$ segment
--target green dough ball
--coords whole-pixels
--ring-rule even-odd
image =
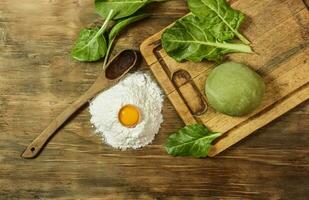
[[[246,65],[234,62],[228,62],[218,66],[212,71],[207,79],[205,89],[206,94],[209,104],[217,111],[228,115],[235,116],[242,116],[247,114],[251,112],[259,106],[262,100],[263,95],[265,90],[265,85],[262,79],[256,72],[252,70],[248,67]]]

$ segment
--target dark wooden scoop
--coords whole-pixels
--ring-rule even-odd
[[[113,85],[118,81],[132,69],[138,65],[141,57],[138,51],[132,50],[124,50],[114,57],[108,65],[105,71],[101,73],[101,74],[96,81],[90,88],[87,92],[69,106],[49,124],[47,128],[27,147],[20,157],[25,158],[35,158],[41,151],[47,143],[53,136],[57,131],[74,113],[86,103],[98,94]]]

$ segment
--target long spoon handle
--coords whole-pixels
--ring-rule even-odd
[[[94,96],[99,92],[104,89],[100,84],[100,88],[95,86],[99,84],[95,84],[94,86],[89,89],[86,93],[77,100],[70,105],[60,114],[56,117],[40,135],[28,146],[22,154],[21,157],[26,158],[33,158],[37,156],[41,151],[45,145],[53,136],[62,125],[79,109],[86,103]],[[109,84],[105,84],[106,88]],[[104,83],[99,82],[103,85]]]

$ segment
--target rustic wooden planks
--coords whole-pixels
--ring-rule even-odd
[[[70,58],[70,50],[80,29],[92,25],[93,21],[100,22],[99,17],[94,13],[93,0],[29,0],[25,1],[15,0],[0,0],[0,178],[0,199],[115,199],[136,200],[155,199],[166,200],[186,199],[190,200],[217,199],[305,199],[309,194],[309,105],[308,101],[287,113],[214,158],[198,159],[184,157],[176,158],[167,155],[164,149],[164,143],[169,135],[183,126],[183,123],[168,100],[165,101],[163,113],[164,123],[153,144],[141,150],[121,152],[101,144],[100,138],[95,135],[89,121],[89,114],[86,106],[54,137],[41,155],[35,160],[25,160],[20,158],[20,154],[33,139],[65,108],[87,90],[96,79],[101,70],[101,63],[79,63]],[[115,48],[116,52],[129,48],[138,48],[141,42],[188,12],[186,2],[181,0],[170,0],[163,4],[154,4],[146,9],[154,16],[132,26],[126,31],[122,33]],[[241,9],[247,10],[246,2],[255,1],[257,8],[266,2],[259,0],[233,0],[235,5],[242,5]],[[268,4],[273,8],[279,2],[295,7],[294,0],[269,0]],[[269,21],[268,27],[285,19],[283,13]],[[262,34],[264,30],[261,26],[257,33]],[[300,16],[299,21],[304,23],[304,17]],[[149,69],[144,62],[143,69]],[[254,32],[247,26],[246,31]]]

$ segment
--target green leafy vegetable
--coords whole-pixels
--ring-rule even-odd
[[[108,37],[109,41],[106,54],[104,61],[103,68],[104,69],[107,63],[111,49],[113,45],[115,39],[121,31],[129,25],[135,22],[143,19],[151,15],[147,14],[141,14],[139,15],[134,16],[121,20],[120,20],[117,22],[116,23],[111,30]]]
[[[163,34],[161,39],[163,47],[167,53],[177,61],[180,62],[184,60],[189,60],[197,62],[201,61],[205,59],[213,61],[217,61],[221,59],[224,54],[234,52],[244,52],[248,53],[252,52],[250,46],[242,44],[226,42],[219,39],[221,36],[214,32],[210,32],[209,27],[208,20],[204,20],[200,19],[191,13],[190,15],[180,19],[171,27],[165,30]]]
[[[223,41],[233,39],[235,35],[245,44],[250,44],[250,42],[242,35],[237,31],[242,22],[244,18],[244,14],[238,11],[233,9],[227,4],[226,0],[188,0],[188,4],[191,11],[194,14],[205,21],[207,28],[212,34],[216,36],[218,40]]]
[[[113,39],[113,38],[117,37],[118,34],[125,28],[129,25],[135,22],[143,19],[150,16],[149,14],[140,14],[135,16],[134,16],[118,21],[115,25],[111,30],[109,34],[109,40]]]
[[[80,61],[96,61],[105,56],[105,55],[107,51],[107,46],[105,38],[103,34],[104,33],[106,29],[113,12],[113,10],[111,10],[107,18],[104,23],[100,29],[96,28],[92,29],[83,29],[80,33],[76,43],[71,53],[73,58]]]
[[[102,34],[98,35],[99,29],[97,28],[93,28],[95,29],[84,29],[79,33],[79,37],[72,51],[72,57],[80,61],[96,61],[103,57],[106,53],[107,49],[106,41],[103,35]]]
[[[80,61],[96,61],[105,56],[103,67],[104,69],[109,57],[109,55],[115,39],[119,32],[128,25],[134,22],[142,19],[148,16],[143,14],[137,16],[129,17],[141,8],[150,3],[155,2],[162,2],[166,0],[95,0],[95,6],[97,13],[101,15],[105,20],[104,25],[99,29],[84,29],[80,34],[75,46],[72,51],[72,57]],[[109,34],[109,38],[108,43],[105,39],[103,35],[110,20],[117,20],[119,19],[123,19],[114,26]]]
[[[191,156],[199,158],[206,157],[207,157],[212,141],[221,136],[221,133],[215,133],[208,130],[204,125],[196,124],[194,125],[190,125],[186,126],[178,131],[178,132],[171,135],[170,136],[167,141],[165,148],[168,153],[169,154],[173,156]]]
[[[166,0],[95,0],[95,6],[97,13],[103,17],[104,18],[106,18],[109,12],[109,10],[113,9],[115,11],[112,19],[116,19],[115,20],[123,18],[130,16],[146,5],[153,2],[161,2]]]

